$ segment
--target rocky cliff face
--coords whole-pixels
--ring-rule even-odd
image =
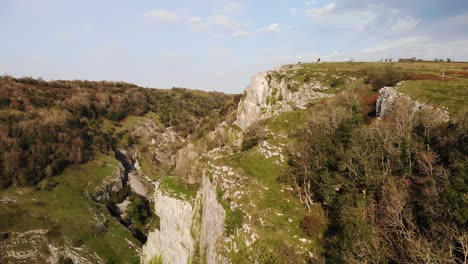
[[[274,116],[286,111],[289,111],[295,108],[305,108],[308,102],[313,99],[330,97],[330,95],[320,92],[329,88],[317,81],[311,80],[303,84],[299,84],[295,81],[289,79],[286,72],[282,67],[274,71],[262,72],[252,77],[251,83],[244,93],[244,97],[239,104],[238,109],[237,118],[235,124],[244,129],[256,121]]]
[[[402,103],[406,103],[410,104],[413,112],[423,110],[427,110],[432,112],[435,119],[442,121],[448,121],[450,117],[448,111],[443,109],[433,107],[433,106],[426,104],[413,100],[408,96],[398,92],[398,87],[401,86],[401,83],[394,87],[384,87],[379,90],[379,95],[378,99],[376,103],[376,117],[382,117],[389,116],[394,110],[398,106],[397,102]]]
[[[200,239],[201,255],[206,257],[205,261],[209,264],[224,263],[222,257],[218,254],[217,250],[219,239],[223,237],[225,220],[226,217],[224,209],[217,199],[216,187],[205,174],[202,181],[202,208],[201,231]]]
[[[158,187],[155,192],[155,213],[160,217],[160,228],[155,230],[149,234],[147,242],[144,246],[141,261],[143,263],[148,263],[152,260],[160,258],[165,263],[192,263],[196,251],[200,252],[204,258],[205,262],[209,264],[222,263],[221,258],[217,252],[217,241],[223,236],[224,230],[225,215],[223,207],[218,202],[216,196],[216,188],[207,177],[203,176],[202,187],[198,193],[194,202],[192,203],[162,192]]]
[[[186,201],[157,189],[154,195],[155,207],[155,213],[160,217],[160,228],[150,233],[147,242],[143,248],[142,263],[147,263],[155,259],[161,260],[165,263],[191,263],[199,257],[202,263],[229,263],[226,253],[239,251],[239,247],[248,247],[258,239],[257,231],[253,228],[252,217],[235,201],[239,200],[244,192],[239,184],[246,179],[228,166],[216,166],[210,162],[225,156],[231,155],[235,151],[228,146],[213,149],[202,153],[191,142],[177,151],[174,172],[189,176],[188,183],[201,182],[194,167],[203,167],[202,183],[195,200]],[[252,81],[238,107],[236,125],[243,129],[255,122],[264,119],[295,109],[305,109],[313,99],[323,98],[333,96],[322,92],[330,87],[315,80],[309,80],[301,84],[289,76],[286,69],[280,68],[276,70],[257,74],[253,77]],[[248,219],[235,234],[225,237],[226,210],[217,199],[229,200],[229,210],[237,210],[246,215]],[[264,142],[259,149],[266,158],[274,159],[279,158],[278,162],[284,162],[284,156],[273,147]],[[218,133],[231,129],[224,121],[217,127]],[[242,131],[238,131],[232,140],[237,142],[236,138],[241,138]],[[254,205],[250,203],[247,207],[253,210]],[[223,193],[222,198],[218,197],[218,192]],[[200,157],[204,157],[205,161],[201,161]],[[261,190],[269,190],[262,186]],[[208,136],[216,133],[216,130]]]
[[[194,243],[191,233],[192,220],[194,215],[194,211],[192,206],[189,202],[183,201],[177,198],[166,195],[160,190],[156,189],[154,194],[155,212],[160,217],[160,228],[155,230],[149,234],[147,242],[143,248],[142,262],[147,263],[156,258],[161,258],[164,263],[188,263],[193,255]]]

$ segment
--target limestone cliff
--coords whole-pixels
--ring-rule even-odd
[[[206,175],[203,176],[202,191],[202,211],[201,228],[200,243],[201,249],[200,251],[202,256],[206,256],[205,263],[222,263],[224,262],[218,253],[217,250],[219,239],[224,236],[225,213],[224,209],[217,199],[216,187],[215,186]]]
[[[204,257],[205,263],[223,263],[222,259],[217,252],[217,241],[223,236],[224,232],[225,213],[223,207],[218,203],[216,195],[216,187],[211,182],[208,177],[203,176],[202,186],[197,195],[195,201],[190,202],[163,192],[157,187],[154,195],[155,207],[155,213],[160,217],[160,227],[149,234],[147,242],[143,248],[141,263],[148,263],[152,260],[160,258],[165,263],[192,263],[193,259],[201,256],[195,256],[196,252]]]
[[[289,78],[285,68],[280,68],[276,70],[259,73],[252,77],[251,82],[249,86],[244,93],[244,97],[240,102],[238,108],[237,119],[234,124],[244,129],[256,121],[277,115],[282,112],[289,111],[295,108],[305,108],[308,102],[312,99],[330,97],[331,95],[320,92],[329,88],[314,79],[301,84],[296,81]]]
[[[398,89],[402,84],[401,83],[394,87],[384,87],[379,90],[379,94],[378,99],[376,103],[376,117],[382,117],[389,116],[394,110],[398,106],[397,102],[401,103],[405,103],[409,104],[413,112],[421,110],[427,110],[431,111],[435,119],[442,121],[448,121],[450,117],[448,111],[444,109],[436,108],[430,105],[419,102],[413,99],[406,95],[399,92]]]
[[[149,234],[147,242],[143,248],[142,263],[149,263],[152,259],[161,258],[164,263],[188,263],[193,255],[194,244],[194,240],[191,234],[192,219],[194,213],[193,207],[189,202],[164,194],[160,189],[156,188],[154,196],[155,208],[155,213],[160,217],[160,228],[155,230]]]

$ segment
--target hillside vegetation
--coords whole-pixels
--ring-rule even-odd
[[[57,175],[70,164],[79,164],[92,159],[96,148],[103,153],[114,151],[123,144],[134,141],[127,133],[131,129],[123,127],[116,135],[109,130],[111,123],[120,126],[120,122],[139,116],[144,116],[150,112],[155,113],[154,118],[166,127],[171,127],[183,137],[195,132],[198,127],[209,131],[209,126],[201,124],[205,117],[224,116],[235,103],[235,97],[214,92],[210,93],[177,88],[169,90],[146,89],[123,83],[76,81],[55,81],[47,82],[30,78],[20,78],[2,77],[0,81],[0,148],[2,152],[0,159],[0,187],[34,185],[44,178]]]
[[[302,225],[306,233],[320,232],[322,227],[313,207],[318,201],[326,215],[326,229],[323,234],[323,262],[336,263],[465,263],[467,258],[468,190],[468,122],[467,118],[468,96],[468,75],[460,68],[465,64],[435,63],[325,63],[295,66],[293,71],[304,77],[295,77],[303,80],[319,76],[332,87],[336,84],[343,85],[342,92],[332,99],[317,101],[306,110],[286,113],[275,119],[266,121],[267,127],[286,134],[294,143],[289,145],[289,170],[279,179],[292,185],[301,199],[310,210],[312,215],[304,218]],[[448,123],[437,120],[429,110],[414,113],[409,103],[399,102],[390,115],[378,120],[374,118],[375,112],[376,90],[384,86],[395,86],[399,81],[404,81],[399,91],[408,95],[415,100],[448,109],[451,113],[451,119]],[[363,81],[348,85],[340,80],[341,76],[352,76]]]
[[[265,83],[275,83],[279,87],[269,87],[265,106],[276,110],[265,119],[259,119],[243,130],[235,122],[239,100],[246,100],[246,96],[174,88],[168,90],[148,89],[121,82],[59,81],[46,82],[41,79],[0,77],[0,258],[0,262],[10,260],[6,252],[39,252],[35,262],[44,263],[53,250],[50,245],[61,245],[60,251],[71,250],[91,262],[118,263],[139,263],[148,233],[163,233],[160,223],[180,222],[173,215],[193,215],[188,224],[194,247],[189,263],[206,263],[209,258],[197,238],[204,222],[217,223],[219,219],[199,220],[206,208],[221,207],[224,227],[211,255],[235,263],[466,263],[468,256],[468,115],[468,71],[465,63],[425,62],[373,63],[342,62],[286,65],[279,71],[266,72]],[[411,101],[397,100],[385,116],[376,117],[376,104],[383,86],[395,86],[397,92],[432,107],[416,109]],[[153,200],[157,188],[167,201],[177,200],[174,204],[193,205],[193,212],[179,211],[186,207],[163,209],[172,219],[159,218],[154,208],[164,208]],[[278,93],[304,91],[304,86],[326,96],[314,97],[299,107]],[[212,194],[201,198],[203,183],[209,182]],[[448,111],[449,120],[441,119],[433,113],[437,110]],[[162,264],[165,256],[155,255],[151,261]],[[60,262],[71,262],[70,255],[61,255]],[[166,238],[172,245],[174,237],[169,234]],[[205,208],[205,199],[213,203]]]

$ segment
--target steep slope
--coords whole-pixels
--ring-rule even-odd
[[[187,208],[174,207],[187,215],[182,228],[165,227],[155,231],[157,241],[159,233],[175,233],[191,229],[191,238],[184,250],[178,252],[179,262],[208,263],[248,263],[261,262],[284,263],[300,263],[310,261],[362,261],[370,259],[391,259],[390,254],[384,257],[371,251],[354,251],[345,245],[356,238],[368,241],[359,234],[345,233],[334,225],[341,223],[343,230],[352,225],[360,232],[372,225],[367,222],[365,201],[373,203],[373,191],[366,191],[365,185],[359,185],[351,192],[357,206],[346,207],[335,202],[348,199],[348,186],[353,186],[344,179],[331,177],[323,187],[320,178],[302,178],[300,163],[303,157],[315,153],[322,155],[321,150],[312,151],[303,144],[304,129],[318,129],[315,135],[330,137],[338,149],[325,150],[333,157],[312,156],[331,170],[337,170],[336,174],[352,175],[351,171],[336,169],[346,164],[344,159],[351,154],[339,152],[341,148],[350,148],[347,129],[348,124],[354,123],[363,130],[375,115],[375,108],[387,110],[388,120],[395,118],[390,112],[400,112],[401,104],[405,102],[414,109],[424,109],[431,115],[437,115],[440,110],[417,102],[413,103],[410,97],[399,95],[389,101],[386,94],[391,88],[382,89],[379,96],[366,82],[380,83],[375,78],[386,78],[388,70],[382,71],[382,77],[372,75],[363,70],[368,64],[345,64],[297,65],[284,66],[276,70],[255,75],[239,104],[235,120],[222,123],[212,132],[186,146],[180,153],[177,163],[187,163],[183,167],[189,168],[175,173],[173,177],[188,178],[201,185],[200,189],[184,188],[183,180],[176,186],[166,186],[166,195],[187,204]],[[170,263],[174,262],[167,245],[172,241],[169,237],[165,247],[157,247],[150,242],[144,246],[145,263],[152,259]],[[343,240],[347,253],[332,247],[339,246],[339,238]],[[156,212],[160,206],[166,208],[168,202],[155,204]],[[162,212],[168,222],[173,215]],[[364,254],[362,259],[356,259],[353,254]],[[445,113],[441,119],[442,123],[448,121]],[[397,82],[405,76],[391,78]],[[333,154],[340,164],[335,165]],[[296,155],[305,150],[302,157]],[[216,201],[212,198],[216,190]],[[341,93],[334,99],[334,93]],[[305,167],[313,172],[314,168]],[[352,149],[360,147],[358,143]],[[380,239],[375,235],[374,241]],[[388,174],[384,169],[383,176]]]
[[[72,261],[76,263],[286,263],[440,262],[444,259],[460,263],[466,256],[466,151],[466,78],[459,74],[437,77],[440,70],[459,72],[462,64],[351,63],[291,64],[255,76],[238,104],[238,97],[177,89],[168,91],[146,90],[124,84],[111,84],[64,82],[42,85],[41,81],[2,79],[4,90],[0,91],[1,142],[7,149],[1,160],[3,189],[0,193],[0,261],[19,263]],[[69,123],[78,130],[74,135],[85,142],[74,147],[71,157],[61,148],[72,141],[58,132],[67,130]],[[61,165],[49,154],[46,159],[37,159],[37,154],[52,153],[51,148],[68,161]],[[29,128],[48,116],[44,126],[36,125],[39,132],[45,129],[53,138]],[[34,170],[35,163],[42,176],[30,177],[26,170]],[[28,167],[15,173],[15,169],[27,160]],[[53,104],[44,103],[47,96],[54,98]]]
[[[15,263],[47,262],[58,263],[70,261],[77,263],[139,263],[142,244],[146,242],[147,230],[159,225],[159,218],[151,211],[154,188],[151,184],[174,165],[173,155],[183,145],[187,135],[199,133],[213,125],[203,119],[215,121],[223,118],[223,111],[229,111],[230,104],[235,104],[235,96],[182,89],[162,90],[139,88],[133,85],[122,83],[75,81],[58,81],[46,82],[29,78],[1,77],[0,82],[0,147],[2,151],[0,158],[0,233],[0,262]]]
[[[272,123],[266,127],[281,125],[282,119],[275,118],[283,113],[295,110],[302,111],[315,100],[333,96],[324,93],[330,86],[312,78],[302,83],[294,79],[299,68],[286,66],[277,70],[259,74],[253,77],[251,83],[239,105],[235,120],[232,124],[222,123],[211,133],[187,146],[192,152],[197,152],[197,158],[191,161],[190,174],[199,173],[192,176],[199,179],[201,186],[196,196],[191,198],[167,192],[165,199],[180,199],[181,201],[155,203],[156,212],[162,210],[159,216],[169,222],[175,215],[186,214],[185,222],[178,225],[164,226],[149,235],[150,242],[145,245],[143,251],[145,262],[154,259],[160,259],[167,263],[180,263],[181,258],[190,261],[208,263],[233,262],[253,262],[268,259],[278,262],[286,261],[303,262],[320,254],[320,231],[312,238],[306,236],[300,226],[303,219],[309,213],[293,193],[291,188],[276,181],[287,169],[286,148],[289,143],[285,133],[269,131],[261,144],[249,150],[241,151],[244,131],[238,127],[246,128],[255,123],[270,118]],[[167,247],[170,243],[190,245],[174,254]],[[192,240],[188,239],[184,242],[178,238],[188,228],[199,230],[192,232]],[[164,234],[173,234],[179,232],[173,238],[165,241],[165,246],[157,246]],[[323,225],[323,213],[318,206],[311,209],[321,220]],[[172,207],[172,211],[164,212],[171,202],[182,205]],[[178,165],[188,160],[178,159]],[[197,210],[201,210],[201,217],[197,214]],[[174,262],[176,254],[179,261]],[[183,148],[179,153],[187,152]],[[162,194],[157,190],[158,197]]]

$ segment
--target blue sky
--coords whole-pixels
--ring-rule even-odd
[[[248,84],[251,76],[257,72],[275,68],[283,64],[301,61],[316,61],[318,57],[325,61],[336,61],[353,59],[363,61],[416,56],[424,59],[449,58],[468,61],[468,0],[385,0],[381,1],[359,0],[275,0],[237,0],[182,0],[126,0],[0,0],[0,74],[40,77],[50,79],[118,80],[131,82],[145,87],[168,88],[173,86],[238,93],[242,92]]]

